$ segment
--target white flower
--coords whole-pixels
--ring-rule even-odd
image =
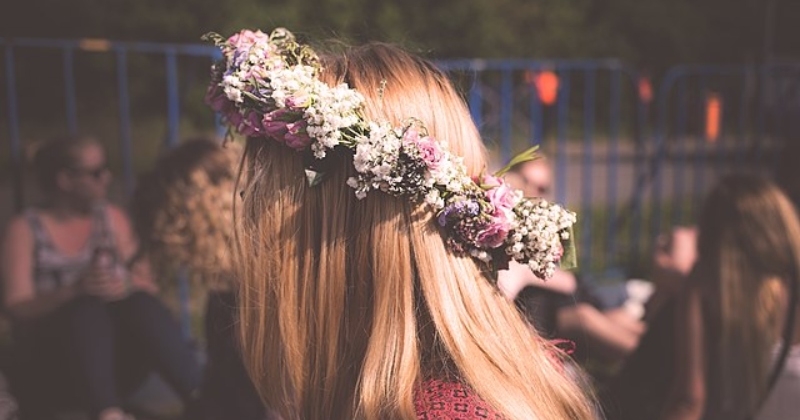
[[[425,202],[432,206],[434,209],[438,210],[444,208],[445,203],[438,190],[432,187],[428,192],[425,197]]]

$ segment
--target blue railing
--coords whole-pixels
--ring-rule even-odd
[[[555,158],[556,199],[580,211],[580,263],[585,271],[599,271],[614,265],[627,265],[641,260],[652,238],[672,224],[689,221],[696,208],[685,205],[684,200],[697,203],[714,176],[735,164],[757,168],[769,167],[779,139],[788,133],[777,133],[773,126],[780,126],[773,108],[766,106],[770,83],[779,76],[795,82],[800,81],[799,67],[791,65],[756,68],[737,66],[681,66],[670,69],[661,79],[653,101],[654,119],[648,102],[641,99],[639,92],[640,73],[617,60],[443,60],[436,63],[462,84],[474,120],[490,146],[503,161],[531,144],[538,144]],[[114,58],[119,121],[119,140],[125,191],[130,192],[135,182],[133,127],[128,58],[136,53],[164,57],[166,146],[175,146],[180,142],[181,102],[186,93],[181,90],[179,60],[184,57],[200,57],[204,67],[219,56],[217,49],[210,46],[92,40],[57,40],[17,39],[0,41],[4,49],[5,94],[0,109],[5,118],[14,177],[13,204],[18,210],[24,201],[21,177],[23,154],[19,100],[16,51],[49,50],[61,55],[63,64],[64,114],[69,132],[79,131],[75,54],[105,54]],[[714,144],[705,139],[697,123],[704,118],[703,102],[708,90],[719,93],[725,104],[721,136]],[[549,70],[559,77],[555,104],[545,104],[525,76]],[[757,85],[759,93],[753,96],[751,84]]]

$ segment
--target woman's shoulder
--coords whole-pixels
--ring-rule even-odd
[[[418,419],[430,420],[443,419],[469,420],[474,419],[503,419],[502,415],[497,412],[467,385],[458,381],[439,380],[431,379],[424,382],[416,389],[414,402]]]
[[[32,236],[32,230],[30,224],[30,214],[36,210],[34,209],[25,209],[22,213],[15,216],[9,220],[3,228],[3,233],[4,237],[11,238],[17,240],[22,237],[26,238]]]

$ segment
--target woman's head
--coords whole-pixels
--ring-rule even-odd
[[[797,275],[797,248],[800,241],[796,211],[791,202],[777,186],[767,180],[750,176],[738,175],[724,178],[711,192],[707,198],[699,224],[698,255],[701,268],[707,267],[713,271],[715,267],[728,263],[734,263],[752,275],[752,282],[771,277],[785,279]]]
[[[550,163],[546,156],[540,154],[539,158],[533,160],[520,163],[514,166],[506,176],[509,181],[522,191],[526,197],[540,197],[551,200],[554,195],[553,171]]]
[[[345,54],[322,56],[322,64],[325,69],[321,76],[322,80],[332,85],[344,82],[366,98],[366,116],[372,120],[388,121],[394,126],[400,126],[410,118],[417,118],[423,122],[433,137],[447,139],[451,150],[455,155],[464,157],[467,168],[471,174],[476,175],[486,168],[484,146],[461,96],[456,92],[447,76],[430,62],[421,58],[404,52],[392,45],[380,43],[373,43],[349,49]]]
[[[555,368],[545,345],[532,334],[513,307],[496,291],[473,259],[450,252],[429,210],[402,198],[376,192],[359,201],[346,181],[354,175],[352,154],[334,153],[324,160],[325,180],[317,186],[308,187],[302,155],[274,141],[250,138],[247,145],[242,173],[243,197],[237,231],[237,266],[241,268],[241,328],[245,361],[261,395],[287,418],[414,418],[412,399],[415,387],[426,377],[451,377],[463,380],[510,418],[582,418],[590,412],[578,389]],[[451,151],[463,157],[471,176],[486,168],[481,140],[467,109],[444,74],[428,62],[387,44],[371,44],[323,56],[321,80],[331,85],[346,82],[364,96],[366,117],[375,121],[387,121],[397,126],[412,117],[422,121],[433,138],[448,140]]]
[[[766,180],[750,176],[737,175],[724,178],[709,194],[699,221],[698,254],[696,277],[706,292],[708,320],[711,329],[710,348],[714,353],[712,382],[718,386],[717,408],[752,414],[760,401],[766,388],[767,375],[771,367],[771,349],[779,341],[786,312],[787,294],[790,282],[796,282],[800,267],[800,223],[795,209],[790,201],[778,187]]]
[[[234,142],[224,147],[208,139],[193,139],[184,142],[164,155],[157,161],[152,170],[143,176],[138,184],[131,202],[131,214],[142,248],[157,269],[165,273],[178,267],[189,268],[192,274],[208,279],[214,278],[216,274],[228,272],[230,268],[229,248],[232,225],[231,221],[235,176],[240,150]]]
[[[110,173],[108,169],[104,148],[94,138],[86,137],[72,136],[53,139],[45,142],[39,147],[34,156],[33,167],[38,183],[42,191],[48,198],[63,197],[71,198],[76,202],[90,203],[105,198],[110,180]]]

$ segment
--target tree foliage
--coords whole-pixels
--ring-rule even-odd
[[[798,30],[791,17],[800,15],[800,2],[785,0],[405,0],[166,0],[29,0],[5,9],[0,19],[0,35],[59,38],[92,37],[173,42],[197,42],[201,34],[211,30],[227,33],[243,27],[269,28],[284,25],[299,33],[316,37],[344,39],[354,42],[377,40],[395,42],[442,57],[620,57],[636,64],[658,67],[685,61],[717,61],[738,62],[755,59],[763,52],[766,3],[774,1],[777,9],[775,52],[780,55],[797,57],[800,52]]]

